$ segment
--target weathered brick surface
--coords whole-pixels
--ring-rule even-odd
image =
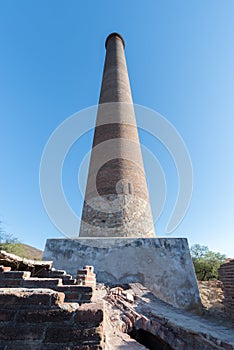
[[[7,310],[2,309],[0,313],[0,322],[5,321],[13,321],[15,316],[15,311],[13,310]]]
[[[12,289],[0,289],[0,309],[15,309],[16,305],[19,307],[25,308],[34,306],[35,308],[38,307],[43,308],[41,307],[56,306],[64,302],[64,293],[53,292],[52,290],[42,290],[44,289],[36,290],[24,289],[10,288]]]
[[[73,285],[66,285],[62,286],[59,286],[55,289],[61,292],[65,293],[65,301],[72,301],[81,303],[86,302],[91,302],[92,294],[93,296],[93,291],[92,287],[87,286]]]
[[[63,292],[76,292],[80,291],[82,293],[92,293],[92,288],[88,286],[84,286],[72,285],[73,286],[67,285],[69,286],[58,286],[57,289],[58,291]]]
[[[103,322],[104,320],[104,312],[100,304],[95,304],[84,304],[80,306],[75,315],[74,320],[77,324],[88,323],[93,323],[97,324]]]
[[[223,301],[227,315],[234,321],[234,259],[230,259],[219,267],[219,279],[221,280],[224,294],[224,299]]]
[[[36,275],[45,276],[47,277],[31,277],[31,272],[25,271],[14,271],[0,272],[0,288],[15,288],[19,287],[26,288],[40,288],[53,289],[53,290],[65,293],[65,301],[79,301],[79,303],[90,302],[92,297],[92,288],[95,288],[96,284],[95,274],[93,272],[93,267],[88,267],[88,274],[82,274],[82,287],[80,284],[78,287],[76,279],[73,279],[71,275],[67,274],[64,270],[44,270]],[[7,297],[8,298],[7,302],[10,303],[10,297]],[[14,299],[16,298],[16,296],[12,297]],[[6,297],[3,297],[3,301]],[[11,301],[14,303],[15,301]]]
[[[47,328],[45,338],[45,342],[48,343],[66,343],[73,342],[75,343],[83,341],[100,342],[101,340],[101,336],[99,332],[99,329],[95,327],[91,328],[90,329],[88,325],[84,328],[67,326],[62,325],[56,327],[55,328],[53,324],[52,326]]]
[[[102,346],[98,345],[90,345],[92,344],[88,345],[76,346],[72,349],[75,350],[101,350],[102,348]]]
[[[14,343],[12,345],[8,345],[3,349],[6,350],[41,350],[40,345],[36,345],[35,342],[31,345],[23,344],[16,344],[16,342],[12,342]]]
[[[0,325],[0,339],[3,340],[9,341],[18,340],[37,340],[42,338],[44,332],[45,326],[43,325],[40,326],[32,324],[4,324],[4,323]]]
[[[6,272],[11,271],[11,267],[2,265],[0,265],[0,272]]]
[[[76,281],[78,280],[74,279],[70,278],[72,279],[66,279],[64,280],[63,278],[63,285],[74,285],[78,282]]]
[[[73,280],[72,275],[66,273],[66,271],[62,270],[44,270],[40,272],[34,277],[43,278],[56,279],[62,280],[62,283],[64,285],[72,285],[76,284],[76,279],[74,279]],[[61,282],[59,282],[60,283],[61,285]]]
[[[82,214],[82,220],[80,228],[80,237],[155,237],[154,228],[149,199],[147,186],[137,128],[130,87],[123,45],[117,34],[108,38],[106,48],[106,55],[98,110],[88,177],[84,204]],[[114,209],[115,205],[111,206],[111,202],[119,199],[123,202],[118,211]],[[104,158],[105,151],[111,149],[111,154]],[[106,207],[102,208],[105,201]]]
[[[84,266],[84,268],[82,269],[78,269],[76,279],[78,285],[90,286],[91,287],[94,289],[96,288],[96,276],[94,272],[94,267],[92,266]]]
[[[113,305],[111,317],[112,316],[117,328],[121,331],[124,329],[128,332],[135,330],[149,332],[156,340],[165,344],[159,349],[187,350],[219,350],[223,349],[230,350],[234,350],[234,339],[232,329],[224,327],[212,320],[212,322],[206,318],[174,308],[158,299],[144,287],[139,284],[134,284],[133,287],[135,291],[137,300],[137,304],[133,304],[127,303],[124,297],[124,291],[117,294],[113,294],[113,288],[108,292],[105,299]],[[118,319],[116,310],[119,309],[119,319]],[[124,321],[125,327],[120,321]],[[156,345],[154,349],[158,349]]]
[[[1,281],[3,279],[16,279],[29,278],[31,276],[31,272],[27,271],[9,271],[5,272],[0,272],[0,277]]]
[[[65,301],[72,302],[77,302],[81,304],[82,303],[87,303],[91,302],[91,300],[92,294],[88,294],[82,295],[80,293],[76,293],[72,292],[70,293],[66,293],[66,297]]]
[[[45,270],[38,272],[36,277],[45,278],[61,278],[65,276],[67,276],[67,275],[65,270],[58,270],[54,269],[52,270]]]
[[[22,280],[20,279],[11,279],[9,278],[5,279],[1,279],[1,276],[0,278],[0,288],[15,287],[20,287],[22,284]]]
[[[87,304],[81,307],[77,304],[63,304],[64,294],[50,290],[37,289],[25,290],[24,289],[0,289],[0,349],[8,350],[12,349],[17,350],[64,350],[85,349],[89,350],[94,349],[103,349],[103,337],[104,315],[103,304]]]
[[[61,322],[70,321],[73,316],[73,312],[70,312],[66,310],[58,309],[53,309],[49,310],[48,309],[44,310],[23,310],[22,312],[20,309],[16,316],[16,322],[23,323],[35,323],[54,322]]]
[[[49,288],[53,289],[60,285],[62,285],[62,279],[54,278],[31,278],[27,280],[25,280],[23,281],[22,286],[26,288]]]

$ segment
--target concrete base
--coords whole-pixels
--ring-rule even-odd
[[[75,277],[77,270],[85,265],[93,265],[97,276],[97,281],[107,284],[120,284],[134,282],[139,282],[150,290],[159,298],[176,307],[190,310],[193,309],[200,309],[201,304],[199,292],[187,240],[186,238],[108,238],[100,239],[84,238],[76,239],[49,239],[47,240],[43,257],[44,260],[53,260],[55,269],[64,269]]]

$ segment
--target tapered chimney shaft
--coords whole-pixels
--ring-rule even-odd
[[[90,163],[80,231],[80,237],[155,237],[154,229],[145,175],[132,98],[124,51],[124,40],[118,33],[111,33],[106,40],[106,55],[99,102],[97,117]]]

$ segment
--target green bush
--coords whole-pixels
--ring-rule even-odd
[[[191,247],[191,254],[197,278],[199,280],[205,281],[214,279],[218,279],[218,269],[223,262],[225,261],[226,257],[224,254],[213,252],[209,250],[207,246],[203,246],[198,244],[196,244]]]

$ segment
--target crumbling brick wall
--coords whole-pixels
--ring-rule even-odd
[[[228,259],[225,263],[220,266],[219,271],[219,279],[221,280],[224,294],[224,298],[223,302],[225,307],[226,312],[233,321],[234,323],[234,259]]]
[[[74,278],[73,280],[71,275],[66,274],[66,272],[62,270],[44,270],[36,275],[39,277],[31,277],[31,271],[11,271],[5,267],[0,267],[0,288],[43,288],[52,289],[59,292],[63,292],[65,295],[65,302],[78,302],[79,304],[91,302],[92,297],[96,284],[95,274],[93,272],[93,267],[90,267],[88,275],[85,276],[86,270],[78,270],[80,271],[84,271],[84,281],[83,285],[76,285],[77,282]],[[88,276],[88,283],[86,283],[86,279]]]
[[[78,285],[82,285],[92,287],[94,290],[96,287],[96,276],[94,272],[94,267],[92,266],[87,266],[87,265],[82,268],[84,269],[78,269],[76,279]]]
[[[64,303],[64,293],[57,292],[46,289],[29,289],[15,288],[8,289],[4,288],[0,290],[0,349],[9,350],[83,350],[92,350],[103,349],[103,337],[104,315],[103,304],[101,303],[79,305],[75,303]]]

